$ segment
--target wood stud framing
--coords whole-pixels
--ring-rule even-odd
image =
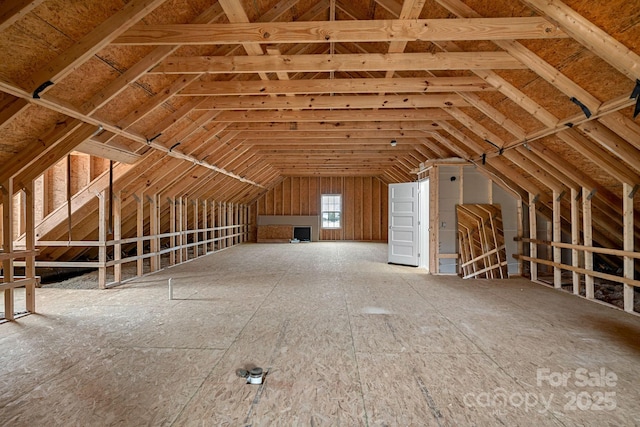
[[[636,264],[635,252],[640,240],[637,189],[640,178],[640,126],[632,117],[635,100],[629,98],[640,75],[640,47],[605,4],[591,5],[588,16],[601,13],[605,18],[591,23],[579,1],[575,10],[558,0],[521,0],[513,17],[498,12],[499,2],[472,3],[461,0],[437,0],[427,8],[424,0],[376,0],[367,7],[342,0],[316,1],[311,7],[297,0],[258,0],[251,7],[243,0],[219,0],[173,13],[178,4],[161,0],[132,0],[75,32],[66,22],[47,22],[47,0],[9,2],[0,6],[0,52],[15,59],[0,66],[0,180],[3,186],[2,256],[5,298],[20,279],[27,288],[27,311],[34,311],[35,266],[90,256],[99,267],[100,287],[106,287],[112,266],[114,283],[123,281],[123,262],[136,262],[137,276],[248,240],[257,214],[268,211],[287,213],[313,211],[315,200],[303,201],[302,188],[314,195],[328,189],[362,196],[348,229],[323,233],[325,239],[385,240],[375,221],[387,220],[379,212],[370,217],[364,211],[385,203],[384,185],[413,180],[421,165],[461,157],[524,200],[529,209],[529,235],[517,244],[529,243],[530,279],[552,266],[555,288],[561,288],[562,271],[571,270],[573,294],[580,294],[584,277],[586,298],[594,299],[594,257],[604,256],[583,248],[604,246],[623,261],[624,310],[633,311]],[[74,150],[93,156],[73,165],[73,194],[68,207],[60,202],[55,164]],[[51,46],[57,43],[48,30],[69,36],[52,54],[22,29],[33,15],[45,20]],[[97,155],[115,160],[113,204],[104,192],[109,181]],[[71,23],[91,18],[92,1],[67,11]],[[31,60],[18,55],[4,34],[22,38]],[[65,222],[74,223],[74,243],[63,247]],[[538,240],[536,222],[549,226],[546,241]],[[27,265],[25,279],[11,277],[17,264]],[[573,65],[558,56],[554,48],[580,60]],[[563,249],[571,249],[571,266],[562,265]],[[8,207],[19,192],[17,215]],[[571,236],[570,247],[563,247],[562,232]],[[551,259],[538,259],[547,244]],[[113,230],[107,229],[107,215],[114,216]],[[436,271],[438,259],[430,259],[431,271]],[[134,260],[123,261],[134,246]]]

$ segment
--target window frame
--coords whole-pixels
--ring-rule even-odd
[[[343,199],[342,194],[338,193],[322,193],[320,200],[320,215],[321,229],[330,230],[338,230],[342,228],[343,220]],[[325,210],[325,205],[324,201],[325,197],[339,197],[339,210]],[[326,213],[338,213],[339,217],[338,226],[325,226],[324,215]]]

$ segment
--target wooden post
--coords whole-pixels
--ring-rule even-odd
[[[13,253],[13,196],[13,179],[10,178],[6,181],[2,182],[2,203],[3,207],[2,214],[2,221],[3,253]],[[14,288],[4,289],[4,307],[5,319],[10,321],[14,319]],[[13,282],[14,267],[12,258],[3,259],[3,283],[9,283]]]
[[[592,217],[591,200],[592,194],[588,189],[583,187],[582,191],[583,213],[583,229],[584,247],[593,247],[592,236]],[[585,295],[587,299],[594,299],[594,276],[587,274],[585,277]],[[589,271],[593,271],[593,253],[589,251],[584,251],[584,258],[585,270]]]
[[[561,243],[562,236],[561,233],[561,206],[562,194],[554,190],[553,193],[553,243]],[[561,289],[562,281],[562,271],[560,267],[554,266],[553,270],[554,272],[554,287],[557,289]],[[562,250],[558,247],[553,247],[553,260],[555,264],[562,264]]]
[[[634,195],[638,188],[623,182],[623,232],[624,250],[630,252],[634,252]],[[624,310],[628,312],[634,312],[634,287],[627,283],[623,284],[624,290],[623,294],[624,300]],[[624,260],[624,278],[634,280],[634,258],[625,255]]]
[[[571,191],[571,223],[572,245],[580,245],[579,222],[579,211],[578,206],[579,194],[576,189],[572,188]],[[572,274],[572,290],[575,295],[580,295],[580,276],[575,270]],[[579,249],[572,249],[572,266],[577,268],[580,266],[579,253]]]
[[[247,213],[247,209],[246,205],[242,205],[241,209],[241,223],[242,225],[240,229],[241,235],[241,243],[244,243],[246,240],[246,229]]]
[[[200,229],[199,224],[199,201],[197,198],[194,200],[192,200],[193,210],[193,239],[194,247],[193,245],[194,258],[197,258],[199,255],[199,234],[198,230]]]
[[[120,192],[119,192],[113,196],[113,238],[116,242],[114,245],[114,260],[117,261],[121,260],[122,256],[122,245],[118,242],[122,239],[121,224],[121,205],[122,205]],[[121,283],[122,279],[122,264],[114,264],[114,281],[117,283]]]
[[[157,194],[148,197],[149,203],[150,232],[151,239],[150,240],[150,252],[153,254],[150,258],[150,271],[154,272],[158,270],[160,265],[160,257],[158,254],[160,246],[158,237],[159,233],[159,221],[160,223],[158,204],[158,198]]]
[[[137,253],[138,258],[136,262],[137,268],[137,276],[142,276],[144,273],[144,260],[141,258],[144,253],[144,242],[141,237],[144,237],[144,204],[143,193],[133,195],[136,201],[136,222],[137,236],[138,240],[136,245]]]
[[[99,248],[99,256],[98,280],[100,289],[106,289],[106,252],[107,230],[106,224],[107,212],[106,205],[107,195],[105,189],[98,194],[99,202],[99,222],[98,226]]]
[[[228,206],[227,215],[227,225],[229,226],[233,226],[234,224],[234,216],[235,204],[231,202]],[[234,240],[233,236],[234,230],[233,228],[229,228],[228,231],[228,235],[230,236],[227,241],[229,243],[226,245],[230,247],[234,245]]]
[[[183,260],[183,252],[182,248],[183,242],[183,211],[184,213],[183,205],[183,201],[182,197],[177,197],[175,200],[177,211],[177,233],[179,233],[177,236],[177,253],[178,257],[177,262],[182,264]]]
[[[25,218],[25,227],[26,225],[25,236],[26,250],[32,253],[25,258],[25,276],[29,279],[35,279],[36,275],[35,262],[35,205],[34,182],[30,179],[25,185],[25,210],[24,214]],[[35,282],[27,285],[26,284],[25,293],[26,310],[31,313],[36,313],[35,294],[35,289],[36,285]]]
[[[170,246],[172,250],[170,252],[170,262],[169,260],[170,265],[175,265],[176,261],[176,237],[174,234],[176,231],[176,207],[175,198],[168,198],[170,216],[169,223],[169,228],[170,226],[169,232],[171,233],[170,240]]]
[[[222,228],[226,226],[226,211],[227,209],[226,202],[221,202],[220,205],[220,228],[221,226],[220,235],[221,233],[220,248],[222,249],[226,247],[226,229]]]
[[[524,255],[524,244],[521,238],[525,237],[524,236],[524,223],[523,225],[524,217],[523,201],[520,197],[518,200],[517,213],[517,237],[519,238],[517,242],[517,253],[520,255]],[[522,259],[518,259],[518,275],[522,275],[524,270],[524,263]]]
[[[536,205],[537,196],[529,192],[529,217],[530,239],[537,239],[537,222],[535,205]],[[530,278],[533,282],[538,280],[537,269],[537,263],[533,259],[530,263]],[[534,259],[537,258],[537,244],[532,242],[530,244],[530,257]]]
[[[182,251],[183,253],[181,262],[185,262],[189,260],[188,246],[188,200],[185,196],[182,200],[183,207],[182,220],[183,221],[182,228]]]
[[[207,207],[207,202],[206,200],[202,202],[202,218],[203,240],[203,246],[202,244],[203,255],[206,255],[208,251],[208,244],[207,242],[209,237],[207,216],[208,212]]]
[[[215,231],[216,223],[216,202],[211,200],[210,205],[210,226],[212,230],[210,234],[210,238],[213,240],[210,244],[210,251],[213,252],[216,250],[216,244],[215,240],[216,236],[216,229]]]

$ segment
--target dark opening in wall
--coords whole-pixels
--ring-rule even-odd
[[[311,241],[311,227],[306,227],[302,226],[304,227],[294,227],[294,239],[298,239],[300,241]]]

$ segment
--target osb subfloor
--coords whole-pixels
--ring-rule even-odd
[[[342,425],[515,426],[640,425],[640,318],[520,279],[488,281],[429,276],[419,269],[386,264],[386,245],[359,243],[315,243],[307,244],[245,244],[161,272],[112,290],[38,289],[38,313],[0,326],[0,426],[96,425],[255,426]],[[256,365],[270,370],[263,385],[246,385],[235,370]],[[169,300],[167,281],[172,277],[175,300]]]

